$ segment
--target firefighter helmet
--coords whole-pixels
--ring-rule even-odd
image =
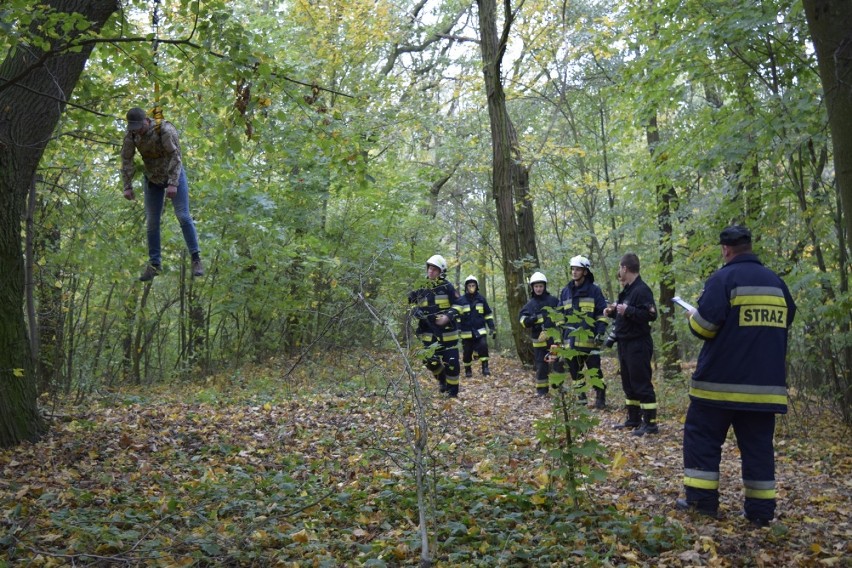
[[[470,275],[465,279],[464,284],[465,288],[467,287],[468,283],[472,282],[476,284],[478,289],[478,280],[475,276],[471,275]]]
[[[545,275],[541,272],[537,271],[530,276],[529,282],[530,286],[536,283],[542,283],[547,284],[547,279]]]
[[[585,256],[578,255],[571,258],[569,262],[569,267],[575,267],[584,268],[587,272],[588,276],[591,281],[594,281],[594,277],[591,269],[591,265],[590,261]]]
[[[579,267],[584,268],[591,271],[591,264],[589,260],[585,257],[579,255],[571,258],[569,262],[569,267]]]
[[[443,256],[435,254],[431,256],[426,262],[426,266],[432,265],[439,269],[441,277],[445,276],[447,269],[447,263]]]

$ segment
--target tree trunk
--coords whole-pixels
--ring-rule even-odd
[[[657,221],[659,233],[659,261],[660,265],[659,306],[671,307],[675,284],[672,272],[673,258],[673,229],[671,220],[672,208],[677,196],[674,188],[668,183],[658,183],[656,187],[657,205]],[[671,380],[677,378],[680,372],[677,353],[677,337],[674,324],[674,312],[670,310],[660,310],[661,343],[659,351],[662,359],[663,380]],[[652,158],[657,163],[661,163],[661,158],[655,154],[660,139],[655,112],[650,118],[646,131],[647,144]]]
[[[824,93],[833,148],[836,183],[840,193],[846,232],[844,243],[847,253],[852,252],[849,241],[852,236],[852,3],[848,0],[802,0],[817,57],[819,71]],[[847,399],[847,403],[852,404],[852,400]]]
[[[536,248],[532,202],[529,198],[529,169],[523,162],[517,140],[517,135],[509,117],[501,78],[501,65],[512,20],[509,1],[505,2],[506,10],[502,37],[498,38],[496,15],[496,0],[477,0],[479,11],[481,53],[492,139],[492,186],[495,203],[508,308],[516,349],[521,360],[526,363],[532,363],[532,349],[520,324],[517,317],[528,298],[525,274],[538,266],[538,258]]]
[[[840,241],[843,248],[841,258],[847,260],[841,264],[842,280],[846,279],[852,248],[850,241],[852,237],[852,3],[848,0],[802,0],[817,58],[831,135],[835,173],[835,181],[840,198],[844,223],[840,224]],[[847,423],[852,424],[852,347],[844,347],[841,352],[846,366],[836,379],[843,414]],[[847,321],[841,323],[841,328],[848,331],[849,325]]]
[[[34,288],[37,309],[36,320],[38,328],[37,333],[39,347],[36,358],[38,393],[55,392],[58,381],[58,372],[62,367],[64,328],[65,321],[64,317],[62,288],[56,285],[62,278],[61,271],[53,261],[47,258],[59,251],[61,236],[60,228],[54,223],[46,224],[45,220],[51,213],[46,200],[37,198],[36,215],[39,220],[38,226],[42,227],[41,232],[33,235],[35,240],[33,251]],[[61,203],[54,205],[61,209]]]
[[[28,187],[32,183],[47,143],[51,138],[71,93],[77,83],[94,44],[87,44],[76,49],[66,49],[81,34],[97,33],[119,5],[115,0],[49,0],[44,4],[58,13],[79,12],[90,21],[91,27],[83,33],[75,26],[57,34],[60,39],[45,37],[45,30],[39,30],[45,23],[37,19],[29,28],[30,35],[43,37],[52,48],[46,53],[39,48],[40,42],[30,41],[9,52],[0,66],[0,75],[4,80],[0,85],[0,266],[4,267],[0,274],[0,447],[11,447],[25,440],[37,440],[47,428],[37,410],[36,385],[23,311],[24,285],[24,266],[22,253],[21,222]]]

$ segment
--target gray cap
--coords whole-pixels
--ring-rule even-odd
[[[135,130],[143,127],[147,116],[146,112],[142,108],[135,107],[128,111],[126,116],[128,124],[127,125],[128,130]]]
[[[733,225],[728,227],[727,227],[720,233],[719,244],[730,246],[734,246],[744,244],[752,243],[752,238],[750,230],[744,226],[740,225]]]

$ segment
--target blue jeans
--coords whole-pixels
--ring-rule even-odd
[[[144,192],[144,201],[147,223],[147,238],[150,264],[161,265],[161,240],[160,231],[161,219],[165,201],[167,185],[154,184],[145,177],[143,182]],[[188,186],[185,171],[181,168],[176,194],[172,200],[175,214],[179,222],[187,248],[192,256],[200,251],[195,225],[189,210],[189,203]]]

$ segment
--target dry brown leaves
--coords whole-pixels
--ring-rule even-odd
[[[218,384],[215,400],[200,404],[198,393],[160,393],[156,403],[93,405],[89,408],[66,409],[68,421],[54,422],[52,431],[42,442],[0,452],[0,529],[14,531],[19,553],[28,549],[27,561],[37,565],[66,565],[69,558],[39,554],[74,532],[57,530],[56,512],[103,506],[104,513],[131,497],[151,508],[146,514],[159,520],[190,514],[216,516],[209,511],[192,510],[192,495],[199,485],[222,481],[226,489],[234,471],[246,471],[259,478],[286,468],[295,455],[314,465],[293,473],[295,481],[321,477],[333,492],[367,490],[371,484],[391,483],[410,462],[396,450],[412,447],[413,438],[422,436],[409,398],[363,389],[355,395],[342,389],[318,394],[301,393],[290,385],[287,396],[255,403],[231,403],[241,385]],[[593,434],[610,452],[609,480],[590,488],[588,497],[598,506],[610,506],[643,517],[662,516],[685,527],[692,536],[690,546],[649,559],[615,541],[616,563],[628,566],[852,566],[852,456],[848,433],[826,413],[809,413],[807,426],[793,415],[781,420],[776,445],[779,497],[778,518],[769,528],[755,529],[740,516],[741,496],[739,457],[733,439],[726,444],[722,470],[722,519],[712,520],[673,510],[673,502],[682,492],[681,436],[686,403],[683,385],[658,385],[660,434],[639,439],[610,427],[623,420],[622,395],[610,358],[603,361],[609,401]],[[429,447],[439,447],[448,475],[504,483],[524,483],[543,488],[548,482],[549,462],[535,435],[534,421],[553,412],[549,399],[536,398],[532,370],[522,369],[516,361],[492,356],[492,377],[482,377],[476,363],[473,379],[463,379],[459,400],[438,399],[434,382],[423,376],[420,383],[432,404],[427,405]],[[272,507],[258,496],[253,528],[224,525],[217,528],[218,543],[305,543],[340,537],[287,524],[295,504]],[[409,526],[381,529],[383,514],[377,510],[354,519],[357,528],[347,537],[359,542],[398,535],[416,525],[416,511],[404,512]],[[118,545],[87,548],[84,542],[64,543],[67,553],[84,550],[91,556],[75,557],[75,563],[108,562]],[[163,530],[163,546],[181,548]],[[270,529],[266,517],[278,514],[283,519]],[[393,552],[401,558],[411,555],[401,549]],[[307,507],[318,507],[306,495]],[[246,499],[246,511],[256,506]]]

